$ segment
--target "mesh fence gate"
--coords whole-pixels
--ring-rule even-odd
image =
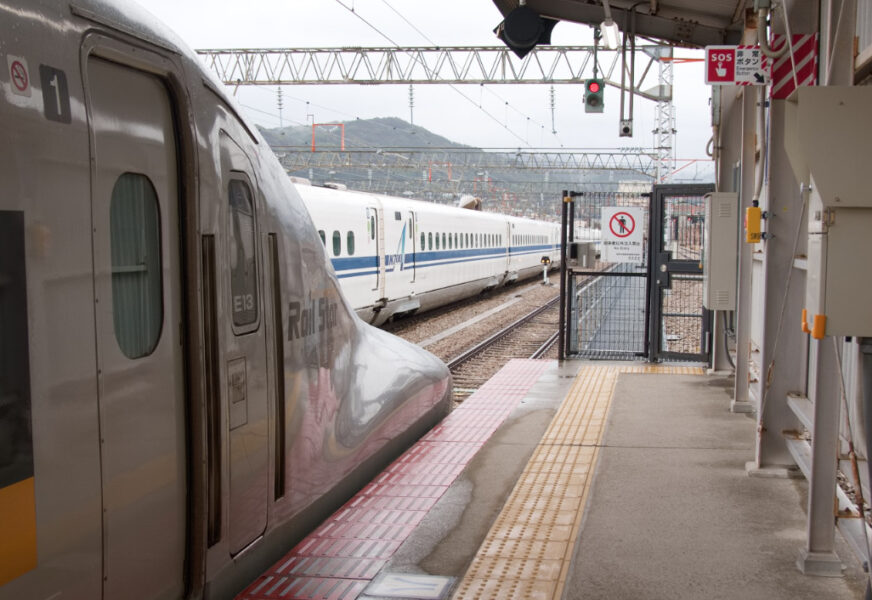
[[[650,196],[638,193],[604,192],[586,192],[573,202],[569,209],[570,246],[582,244],[575,260],[569,262],[566,281],[567,315],[566,354],[585,358],[627,360],[647,357],[648,337],[648,237],[650,206]],[[622,219],[618,227],[640,231],[642,247],[637,250],[639,261],[623,262],[607,262],[604,245],[610,242],[609,229],[609,215],[622,214],[627,211],[616,213],[614,209],[641,209],[642,220],[630,224]],[[593,256],[583,254],[584,244],[593,249]]]
[[[611,192],[566,193],[564,203],[567,257],[564,277],[562,281],[563,355],[594,359],[632,360],[636,359],[708,362],[710,355],[711,316],[702,306],[702,262],[704,222],[704,195],[713,190],[711,185],[654,186],[652,194]],[[636,230],[641,247],[630,256],[616,257],[608,246],[617,243],[628,229]],[[637,223],[630,215],[640,216]]]
[[[650,312],[652,321],[650,336],[650,354],[653,360],[683,360],[708,362],[711,354],[711,313],[702,307],[705,194],[714,190],[712,185],[685,185],[655,185],[652,197],[652,235]]]

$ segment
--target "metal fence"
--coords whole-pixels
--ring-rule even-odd
[[[574,326],[570,331],[570,353],[586,358],[624,360],[644,358],[646,354],[647,304],[647,266],[623,263],[609,267],[598,275],[573,273],[570,289],[574,290],[571,322]]]

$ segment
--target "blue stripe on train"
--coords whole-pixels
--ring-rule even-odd
[[[502,257],[506,255],[506,248],[493,248],[489,249],[472,249],[417,252],[417,260],[412,261],[415,255],[407,253],[400,269],[407,269],[413,266],[417,269],[478,261]],[[339,279],[378,274],[378,263],[376,255],[364,257],[347,257],[330,259]],[[548,245],[509,247],[510,257],[514,257],[542,252],[552,252],[558,248]],[[399,257],[395,255],[386,255],[386,268],[392,270],[399,261]],[[358,269],[367,269],[359,272]]]

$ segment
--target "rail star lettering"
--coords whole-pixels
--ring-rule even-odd
[[[306,304],[299,302],[289,302],[288,340],[291,341],[313,335],[331,329],[336,326],[338,319],[337,303],[324,297],[317,299],[312,299]]]

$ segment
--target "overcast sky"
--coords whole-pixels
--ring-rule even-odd
[[[393,43],[410,46],[501,45],[491,31],[503,19],[491,0],[443,0],[437,3],[418,0],[158,0],[140,0],[141,4],[179,34],[193,48],[236,48],[386,46]],[[459,143],[485,147],[529,147],[606,148],[653,147],[654,103],[637,97],[633,138],[619,138],[619,90],[608,87],[604,114],[584,114],[581,86],[557,85],[554,124],[558,134],[553,135],[548,85],[466,85],[458,87],[473,103],[445,85],[417,85],[414,89],[414,123]],[[284,86],[283,124],[306,124],[309,112],[320,122],[391,116],[410,120],[408,85],[373,86]],[[701,63],[675,65],[675,97],[678,158],[703,158],[710,134],[709,89],[704,83]],[[268,128],[280,125],[275,87],[241,86],[236,95],[250,119]],[[553,45],[589,45],[592,40],[590,27],[561,21],[552,32]],[[366,24],[356,14],[376,26],[381,34]],[[702,56],[683,49],[681,56]]]

